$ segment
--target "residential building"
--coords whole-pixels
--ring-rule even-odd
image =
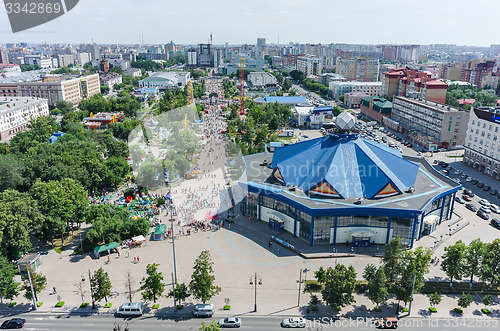
[[[382,49],[383,56],[383,60],[388,61],[413,62],[418,60],[419,53],[420,47],[419,45],[383,45],[378,47]]]
[[[497,65],[495,61],[487,61],[478,63],[469,69],[465,69],[464,76],[463,80],[477,86],[484,87],[488,86],[496,90],[498,83],[498,77],[496,77],[497,69]],[[489,85],[494,83],[494,86]],[[492,80],[492,76],[494,77]]]
[[[108,72],[110,68],[110,65],[109,60],[105,59],[101,59],[103,60],[99,60],[99,68],[101,72]]]
[[[447,105],[428,100],[423,100],[399,96],[394,96],[393,101],[391,119],[399,123],[401,132],[407,132],[409,138],[416,143],[428,148],[431,145],[437,145],[437,148],[457,148],[464,145],[467,132],[467,126],[469,121],[470,113]]]
[[[356,58],[344,58],[338,57],[336,60],[336,73],[344,77],[349,81],[372,82],[378,81],[379,69],[379,60],[360,57]]]
[[[18,87],[17,82],[6,83],[0,82],[0,96],[5,97],[17,97],[18,95]]]
[[[183,88],[190,80],[190,72],[179,72],[169,71],[165,72],[163,71],[161,72],[156,72],[152,75],[146,78],[139,81],[137,85],[141,88],[148,87],[146,88],[157,87],[161,90],[176,88]]]
[[[80,51],[84,53],[89,53],[91,57],[90,61],[91,60],[100,59],[100,47],[94,44],[81,44],[80,47]],[[90,62],[89,60],[87,63]]]
[[[190,48],[188,51],[187,55],[188,57],[188,66],[193,67],[195,67],[197,64],[197,53],[195,48]]]
[[[80,66],[82,66],[90,62],[91,62],[92,58],[90,53],[85,52],[83,53],[77,53],[73,54],[74,58],[74,61]]]
[[[382,90],[381,95],[385,96],[391,99],[395,96],[417,95],[421,98],[441,103],[445,103],[448,84],[441,80],[434,79],[430,73],[429,73],[407,67],[403,68],[398,68],[384,73],[382,84]]]
[[[314,56],[308,55],[304,55],[306,56],[299,56],[297,59],[297,63],[296,67],[298,71],[302,72],[306,77],[320,75],[322,72],[322,60],[319,58]]]
[[[137,68],[128,68],[123,70],[123,75],[132,77],[133,78],[140,77],[142,74],[141,69]]]
[[[112,72],[106,74],[100,75],[100,85],[102,86],[106,86],[111,89],[113,88],[115,84],[121,84],[122,82],[122,75],[117,73]]]
[[[74,58],[73,54],[59,54],[58,57],[58,63],[59,67],[68,67],[75,64]]]
[[[169,59],[169,54],[157,53],[139,53],[141,54],[137,54],[146,60],[153,60],[168,61]]]
[[[250,72],[248,76],[248,79],[253,87],[258,88],[275,88],[277,84],[277,80],[275,76],[269,73],[265,72]]]
[[[467,165],[499,181],[500,178],[500,107],[472,107],[469,120],[463,162]]]
[[[122,71],[126,69],[130,68],[130,62],[125,60],[117,59],[105,59],[101,60],[94,60],[91,62],[93,67],[95,66],[99,66],[100,68],[101,63],[105,63],[103,68],[106,69],[106,67],[110,67],[109,68],[108,70],[114,67],[117,67],[122,69]],[[100,70],[103,71],[108,71],[106,70]]]
[[[47,99],[31,97],[0,97],[0,141],[5,142],[9,140],[18,133],[29,129],[30,120],[35,119],[41,116],[49,116],[49,108]]]
[[[40,54],[32,54],[30,55],[25,55],[24,58],[24,64],[29,65],[38,65],[43,69],[47,69],[57,68],[58,66],[58,60],[55,58],[47,57],[43,56]]]
[[[461,81],[464,70],[463,63],[444,63],[439,65],[439,72],[438,76],[440,79],[456,81]]]
[[[369,95],[363,92],[350,92],[344,94],[344,104],[349,108],[360,108],[361,101],[363,98],[370,97]]]
[[[382,86],[382,82],[364,82],[350,81],[346,82],[338,81],[334,81],[329,83],[329,88],[328,95],[335,99],[339,99],[341,95],[352,92],[362,92],[370,96],[376,96],[381,94]]]
[[[164,46],[165,53],[170,54],[181,53],[183,50],[183,45],[176,44],[172,41]]]
[[[281,58],[281,64],[283,68],[289,66],[291,66],[295,68],[297,67],[297,61],[299,57],[300,56],[304,57],[304,54],[296,54],[286,53],[288,54],[284,54]],[[273,65],[274,63],[274,56],[273,58]]]
[[[200,67],[213,67],[213,58],[212,49],[210,44],[198,44],[197,57],[197,66]]]
[[[213,49],[213,61],[212,59],[213,67],[216,68],[217,68],[224,65],[224,61],[223,52],[221,49]]]
[[[384,118],[391,116],[392,107],[392,103],[386,99],[376,96],[369,96],[362,99],[360,105],[361,113],[370,118],[377,121],[380,124],[384,123]]]
[[[0,47],[0,64],[7,64],[9,63],[7,53],[4,48]]]
[[[257,49],[260,50],[264,49],[266,46],[266,38],[257,38]]]
[[[328,87],[330,82],[342,81],[346,81],[346,78],[338,74],[334,73],[323,73],[318,76],[318,82]]]
[[[241,69],[241,60],[239,59],[234,59],[229,62],[230,63],[226,63],[223,65],[225,66],[220,69],[224,75],[230,75],[234,73],[239,72]],[[245,70],[248,70],[258,72],[262,72],[264,68],[266,65],[264,60],[260,60],[250,59],[249,60],[245,60],[244,65]]]
[[[55,107],[56,103],[61,100],[68,101],[75,105],[79,104],[83,99],[88,99],[94,95],[100,94],[99,74],[92,74],[90,75],[73,75],[49,76],[43,77],[42,81],[24,82],[18,83],[18,95],[24,97],[36,97],[48,99],[48,103],[50,107]]]

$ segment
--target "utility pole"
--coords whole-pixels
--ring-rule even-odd
[[[303,270],[301,269],[300,268],[299,277],[299,282],[298,299],[298,303],[297,305],[299,308],[300,304],[300,300],[301,288],[302,278],[302,274]]]
[[[172,274],[173,290],[173,294],[174,306],[174,310],[177,310],[176,300],[175,291],[176,287],[176,283],[174,281],[174,274],[172,270]]]
[[[32,282],[30,268],[31,270],[31,262],[30,262],[27,267],[26,271],[27,271],[29,281],[32,295],[33,303],[33,309],[36,310],[37,308],[37,299],[34,290]]]
[[[172,237],[173,253],[174,271],[174,283],[177,284],[176,264],[175,243],[174,222],[173,217],[173,211],[175,207],[174,207],[172,201],[169,205],[170,213],[171,211],[171,215],[170,222],[171,220]]]
[[[413,299],[415,286],[416,278],[417,274],[415,271],[413,282],[411,294],[411,300],[409,305],[408,316],[411,314],[411,311]]]
[[[91,269],[88,269],[89,277],[90,288],[92,303],[92,307],[93,311],[95,309],[95,305],[93,289],[92,282],[92,276],[90,270]]]

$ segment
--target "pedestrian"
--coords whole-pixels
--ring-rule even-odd
[[[137,262],[139,262],[139,257],[137,257]]]
[[[134,255],[134,264],[136,261],[136,257]]]
[[[53,287],[53,293],[56,294],[57,293],[56,288],[57,287]]]
[[[278,247],[277,252],[278,256],[280,253],[280,249]]]
[[[270,241],[269,240],[268,246],[271,247],[272,246],[272,242]]]

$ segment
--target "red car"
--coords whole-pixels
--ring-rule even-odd
[[[472,198],[470,196],[464,194],[463,193],[462,198],[467,201],[472,201]]]

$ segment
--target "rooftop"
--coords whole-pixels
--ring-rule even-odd
[[[424,107],[425,107],[431,110],[436,111],[443,113],[456,112],[463,112],[463,110],[458,109],[445,104],[439,103],[434,101],[417,99],[406,97],[399,96],[395,96],[393,100],[393,103],[397,103],[395,101],[399,99],[400,100]]]
[[[281,104],[292,104],[307,103],[307,101],[306,97],[302,96],[267,96],[265,97],[256,99],[255,101],[257,102],[264,103],[272,103],[277,102]]]
[[[0,115],[3,115],[31,105],[47,102],[47,99],[40,98],[36,97],[0,97]]]

